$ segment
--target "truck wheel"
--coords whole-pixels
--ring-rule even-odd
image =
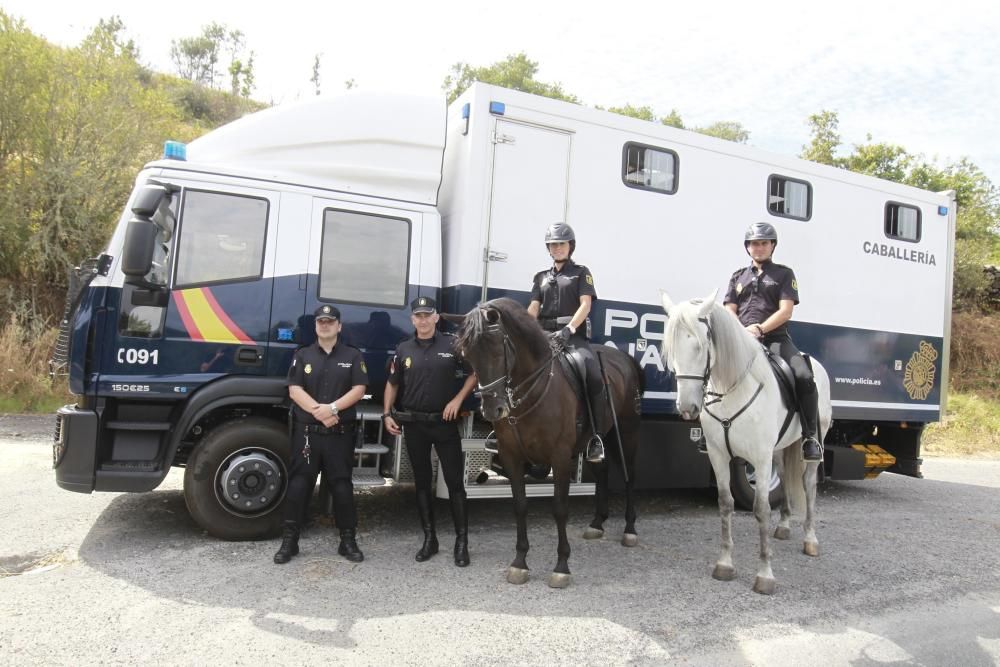
[[[185,502],[193,519],[212,536],[227,540],[252,540],[269,538],[279,534],[282,517],[280,510],[287,486],[287,464],[290,454],[290,446],[286,428],[277,422],[261,418],[250,418],[224,424],[210,431],[192,453],[185,469],[184,486]]]
[[[752,511],[755,495],[755,489],[757,481],[754,467],[743,459],[737,457],[731,463],[731,490],[737,507]],[[779,507],[784,497],[784,491],[776,470],[772,466],[771,477],[768,484],[769,490],[769,500],[772,508]]]

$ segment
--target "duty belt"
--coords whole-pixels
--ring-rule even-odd
[[[539,322],[543,329],[550,331],[555,331],[569,324],[572,320],[572,316],[562,316],[564,317],[548,318],[540,318]]]
[[[304,433],[318,435],[327,435],[353,433],[355,429],[356,423],[353,421],[338,424],[331,427],[327,427],[317,424],[301,424]]]
[[[443,414],[440,412],[433,413],[408,410],[402,411],[393,411],[392,415],[395,421],[402,423],[411,422],[439,422],[443,421]]]

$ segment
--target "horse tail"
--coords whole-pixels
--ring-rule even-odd
[[[803,478],[806,466],[800,446],[793,444],[782,449],[784,475],[782,481],[791,514],[798,521],[804,520],[806,507],[806,496]]]

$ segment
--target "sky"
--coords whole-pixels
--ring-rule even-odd
[[[493,3],[443,0],[314,3],[289,0],[279,3],[173,0],[167,3],[102,0],[0,0],[0,8],[54,43],[75,46],[100,18],[118,15],[140,50],[140,60],[159,71],[172,72],[170,41],[198,34],[203,26],[214,21],[242,31],[255,55],[256,88],[253,97],[276,104],[313,95],[312,65],[319,53],[322,94],[340,93],[350,78],[363,90],[441,94],[441,83],[455,62],[486,66],[521,50],[540,65],[537,80],[556,82],[591,106],[649,105],[661,116],[676,108],[687,126],[703,126],[721,120],[737,121],[750,131],[750,144],[783,155],[797,155],[809,138],[808,115],[824,110],[837,111],[845,150],[868,139],[896,144],[944,164],[966,156],[1000,186],[1000,140],[992,135],[1000,116],[1000,3],[983,0],[917,1],[844,0],[824,3],[786,0],[612,3],[507,0]]]

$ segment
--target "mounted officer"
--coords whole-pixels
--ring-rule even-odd
[[[539,321],[541,326],[566,347],[576,349],[585,361],[588,411],[592,435],[587,447],[586,460],[597,463],[604,460],[604,444],[599,434],[607,432],[612,427],[606,408],[605,386],[598,362],[589,346],[589,315],[597,295],[592,274],[586,266],[575,263],[571,258],[576,246],[575,231],[567,224],[561,222],[550,225],[545,234],[545,245],[554,263],[551,267],[534,275],[528,312]]]
[[[821,461],[823,456],[822,446],[816,438],[818,417],[818,396],[811,367],[793,343],[788,331],[787,322],[791,319],[794,306],[799,303],[798,286],[793,270],[786,266],[774,263],[771,258],[777,244],[777,232],[771,224],[761,222],[750,225],[745,234],[744,247],[752,261],[749,266],[739,269],[732,274],[723,304],[736,315],[749,332],[772,352],[786,361],[793,371],[802,427],[804,457],[806,461]]]

